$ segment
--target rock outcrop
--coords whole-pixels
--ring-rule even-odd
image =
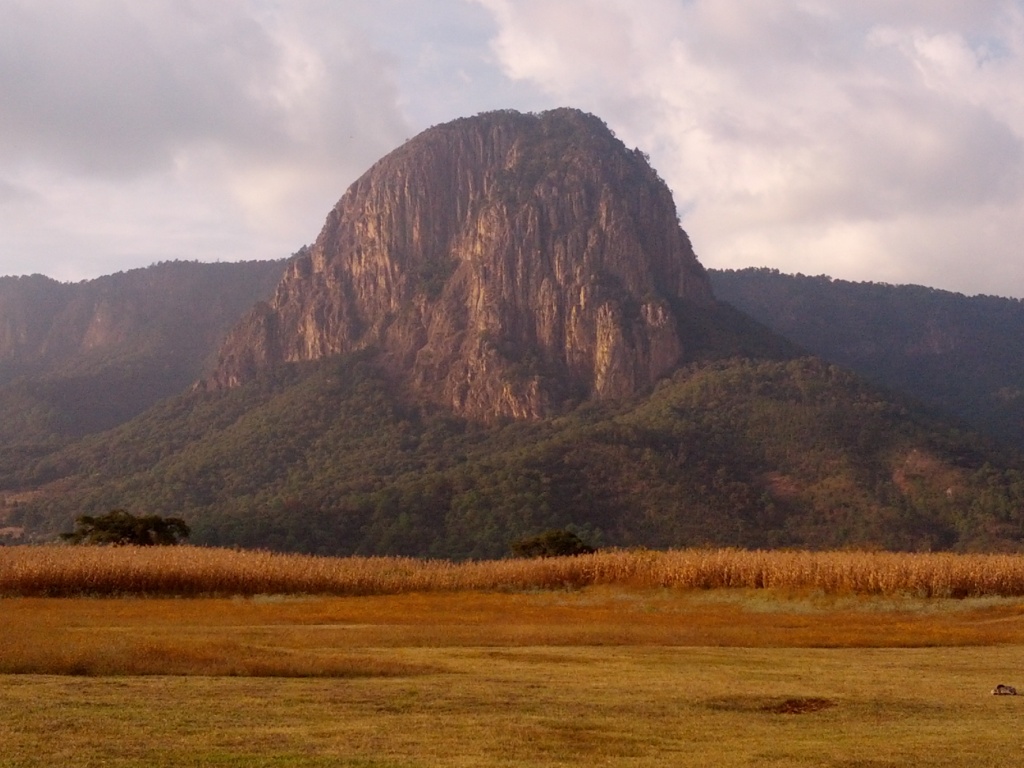
[[[678,221],[671,193],[639,150],[628,150],[598,118],[567,108],[534,115],[498,111],[430,128],[378,162],[345,192],[309,252],[293,260],[271,301],[258,305],[231,333],[206,388],[238,386],[265,367],[373,348],[384,366],[413,394],[473,418],[540,418],[586,398],[621,398],[647,388],[678,365],[689,348],[677,321],[680,302],[712,305],[711,287]]]
[[[215,354],[228,331],[258,298],[271,295],[286,266],[285,260],[262,262],[203,264],[196,262],[166,262],[78,283],[62,283],[41,275],[0,277],[0,383],[18,374],[44,374],[48,376],[79,375],[116,362],[124,364],[141,356],[167,358],[186,367],[181,373],[194,381],[208,358]]]

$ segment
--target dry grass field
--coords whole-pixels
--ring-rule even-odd
[[[751,551],[731,549],[699,549],[672,551],[613,550],[575,557],[454,563],[403,558],[335,558],[191,547],[23,547],[0,548],[0,595],[40,596],[163,595],[187,596],[284,594],[379,595],[414,592],[572,588],[603,585],[689,589],[741,588],[815,590],[828,594],[886,595],[934,597],[1024,596],[1024,555],[863,552]]]
[[[889,592],[870,586],[858,590],[805,582],[815,574],[864,579],[805,553],[787,554],[805,565],[799,580],[766,585],[767,561],[743,571],[734,559],[743,553],[700,553],[704,579],[731,579],[732,588],[664,583],[668,563],[680,574],[678,554],[635,553],[630,576],[617,582],[584,560],[455,565],[394,561],[288,561],[326,573],[334,586],[294,590],[196,589],[179,580],[158,596],[148,552],[125,550],[53,550],[100,563],[135,562],[133,574],[90,583],[87,597],[38,597],[31,593],[74,593],[62,576],[45,589],[12,589],[12,574],[42,582],[25,547],[0,550],[0,695],[0,766],[417,766],[992,766],[1021,764],[1019,740],[1024,698],[989,695],[997,682],[1024,685],[1024,601],[1008,588],[1011,575],[983,575],[1009,594],[974,589],[964,598],[925,596],[967,589],[956,577],[968,564],[952,559],[909,561],[917,586]],[[512,568],[521,581],[487,586],[453,584],[485,569]],[[222,561],[264,562],[276,567],[280,556],[229,552]],[[923,562],[944,579],[945,587],[921,581]],[[153,557],[196,557],[206,551],[154,551]],[[970,560],[976,575],[1002,560]],[[863,555],[830,553],[836,563]],[[414,579],[399,589],[397,572]],[[580,584],[579,569],[592,575]]]

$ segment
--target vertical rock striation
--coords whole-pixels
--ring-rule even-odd
[[[207,388],[235,387],[265,367],[373,347],[388,370],[412,392],[472,418],[540,418],[584,398],[619,398],[641,391],[679,364],[688,347],[676,321],[679,302],[712,305],[710,284],[678,222],[671,194],[639,150],[629,151],[598,118],[575,110],[561,109],[535,115],[497,111],[431,128],[382,159],[353,184],[331,212],[314,246],[291,263],[272,300],[259,305],[230,334]]]

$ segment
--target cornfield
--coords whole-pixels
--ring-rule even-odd
[[[573,557],[524,560],[520,559],[458,563],[393,557],[359,557],[339,558],[193,547],[112,547],[20,546],[0,548],[0,596],[95,596],[128,595],[205,596],[276,594],[379,595],[416,592],[497,591],[579,588],[598,584],[687,590],[733,588],[803,590],[832,594],[938,597],[1024,596],[1024,556],[988,554],[857,552],[758,551],[730,549],[698,549],[671,551],[612,550]]]

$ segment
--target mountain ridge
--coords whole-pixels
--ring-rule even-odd
[[[0,412],[6,400],[19,402],[8,410],[38,414],[33,422],[19,418],[17,429],[0,428],[0,442],[9,444],[31,433],[77,436],[109,428],[135,415],[162,398],[177,394],[203,375],[219,342],[234,322],[255,300],[270,293],[284,269],[285,261],[211,264],[168,262],[77,283],[62,283],[40,275],[0,278]]]
[[[971,296],[922,286],[843,281],[825,276],[786,275],[767,267],[739,270],[708,270],[717,296],[814,354],[854,370],[876,383],[914,397],[1024,451],[1024,300],[981,295]]]

